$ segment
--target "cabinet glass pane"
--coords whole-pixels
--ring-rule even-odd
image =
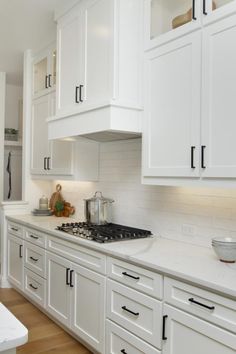
[[[45,58],[43,59],[34,65],[34,93],[37,93],[45,89],[45,81],[47,73],[47,58]]]
[[[164,33],[168,32],[174,29],[192,21],[192,0],[151,0],[150,17],[150,39],[153,39]]]
[[[54,86],[56,83],[56,50],[54,50],[52,56],[52,82]]]
[[[212,4],[212,9],[214,10],[218,8],[222,7],[236,0],[214,0]]]

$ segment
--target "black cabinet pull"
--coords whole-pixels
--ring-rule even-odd
[[[70,285],[69,278],[69,274],[70,268],[66,268],[66,285]]]
[[[216,308],[213,306],[209,306],[199,302],[195,300],[193,299],[195,298],[189,298],[188,301],[192,303],[196,304],[202,307],[206,308],[210,310],[214,310]]]
[[[36,262],[38,261],[39,260],[31,256],[29,258],[35,262]]]
[[[22,255],[22,251],[23,245],[19,245],[19,258],[20,258],[24,257]]]
[[[69,283],[70,287],[74,287],[73,283],[72,282],[72,275],[74,271],[75,270],[70,270],[70,279]]]
[[[197,20],[195,13],[195,0],[192,0],[192,20]]]
[[[122,272],[123,275],[129,277],[133,279],[138,280],[140,279],[140,277],[136,277],[127,273],[128,272]]]
[[[191,168],[194,169],[195,169],[194,160],[194,154],[196,146],[195,148],[195,146],[191,146]]]
[[[205,163],[205,150],[206,146],[204,145],[202,146],[201,147],[201,168],[204,169],[206,168]]]
[[[130,310],[125,306],[122,306],[122,309],[127,312],[130,313],[135,316],[139,316],[139,312],[134,312]]]
[[[122,348],[121,353],[126,354],[127,354],[127,353],[124,348],[123,350]]]
[[[17,228],[11,227],[11,231],[12,230],[17,232],[19,230]]]
[[[168,317],[168,315],[164,315],[163,318],[162,333],[162,340],[167,340],[166,333],[165,334],[166,330],[166,320]]]
[[[49,170],[51,169],[50,166],[50,157],[48,157],[46,158],[47,164],[47,168],[45,169]]]
[[[45,156],[44,159],[44,170],[48,169],[47,168],[46,163],[47,158]]]
[[[48,75],[46,75],[45,78],[45,87],[47,90],[48,86]]]
[[[80,85],[79,88],[79,100],[82,104],[83,101],[82,96],[82,90],[84,86],[85,85]]]
[[[207,11],[206,10],[206,0],[203,0],[203,13],[204,15],[208,15]]]
[[[76,103],[80,103],[80,101],[78,97],[78,92],[80,88],[80,86],[76,86],[75,89],[75,101]]]
[[[39,289],[37,288],[39,287],[36,287],[32,284],[30,282],[29,286],[35,290]]]
[[[39,237],[32,235],[30,235],[30,237],[36,240],[38,240]]]
[[[48,76],[48,85],[51,89],[52,86],[51,83],[51,79],[52,75],[50,73]]]

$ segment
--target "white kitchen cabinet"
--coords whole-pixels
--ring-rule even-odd
[[[199,177],[199,154],[200,132],[200,99],[201,77],[201,33],[198,31],[171,42],[156,49],[150,52],[146,56],[145,64],[146,90],[144,131],[143,140],[143,173],[144,177],[158,176],[159,177]]]
[[[51,314],[63,324],[68,327],[70,326],[71,300],[71,292],[69,280],[70,276],[70,262],[63,258],[47,252],[46,258],[47,276],[47,292],[46,307],[47,311]]]
[[[41,96],[50,92],[55,89],[56,79],[56,53],[55,44],[51,45],[33,59],[33,97],[35,98]]]
[[[162,353],[165,354],[208,354],[212,353],[217,354],[235,354],[236,348],[235,334],[229,332],[219,327],[217,327],[192,315],[176,309],[168,305],[164,305],[163,313],[165,317],[163,320],[164,325],[163,336],[163,344]]]
[[[64,258],[51,253],[47,251],[47,291],[46,310],[63,324],[69,328],[78,336],[89,344],[99,352],[103,353],[104,343],[105,319],[105,277],[69,261]]]
[[[48,137],[47,123],[46,120],[54,110],[55,98],[55,93],[51,93],[40,97],[32,101],[32,139],[31,162],[31,174],[42,175],[73,175],[73,169],[72,160],[73,154],[73,147],[71,141],[53,141],[49,142]]]
[[[233,14],[236,13],[236,1],[234,0],[212,0],[214,1],[208,0],[204,0],[202,6],[203,25],[207,25],[214,22],[219,20],[220,19]]]
[[[72,263],[73,274],[73,278],[72,280],[73,284],[72,299],[71,328],[74,333],[84,340],[99,352],[103,353],[104,351],[105,306],[105,277],[83,267]]]
[[[58,59],[57,69],[58,73],[56,115],[48,120],[49,134],[50,139],[79,135],[95,134],[102,134],[99,139],[104,139],[104,131],[108,131],[112,134],[108,138],[114,138],[114,130],[119,133],[124,132],[132,137],[141,133],[142,97],[142,49],[143,27],[143,2],[139,0],[84,0],[58,19],[58,33],[57,37]],[[97,135],[92,138],[99,138]]]
[[[201,25],[201,1],[183,0],[144,0],[145,8],[145,49],[147,50],[172,40],[198,29]],[[185,14],[185,21],[178,20],[177,17],[184,14]]]
[[[23,259],[23,239],[14,236],[10,234],[8,234],[8,278],[11,283],[18,288],[23,289],[24,264]]]
[[[236,109],[235,94],[236,70],[235,66],[236,58],[236,49],[234,44],[236,41],[236,15],[234,15],[212,24],[205,28],[203,32],[203,68],[202,79],[203,83],[202,100],[202,145],[204,148],[204,157],[202,173],[203,178],[236,178],[236,157],[234,152],[236,149],[235,130],[236,132],[235,109]]]

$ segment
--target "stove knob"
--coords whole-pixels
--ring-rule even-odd
[[[67,225],[64,223],[63,222],[61,226],[64,227]]]

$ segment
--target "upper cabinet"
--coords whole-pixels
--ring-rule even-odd
[[[36,98],[40,96],[48,93],[55,90],[56,78],[56,52],[55,45],[52,45],[33,59],[33,97]]]
[[[236,1],[215,1],[212,6],[207,1],[202,3],[204,12],[202,19],[209,17],[208,23],[202,22],[201,29],[186,34],[145,52],[145,105],[143,141],[143,182],[148,184],[217,186],[218,185],[234,185],[236,176],[236,160],[234,152],[236,148],[234,133],[236,129],[235,116],[236,107],[235,102],[235,93],[236,71],[235,67],[236,55]],[[219,17],[216,21],[210,22],[214,15]],[[234,9],[229,16],[228,9]],[[149,27],[149,21],[145,25]]]
[[[57,51],[58,55],[57,68],[57,86],[56,112],[55,116],[48,120],[49,126],[49,139],[80,135],[86,135],[99,140],[107,139],[103,132],[111,132],[110,139],[114,132],[125,133],[127,138],[141,133],[141,121],[143,105],[142,98],[142,69],[143,35],[143,0],[83,0],[64,15],[58,19],[57,40]]]

